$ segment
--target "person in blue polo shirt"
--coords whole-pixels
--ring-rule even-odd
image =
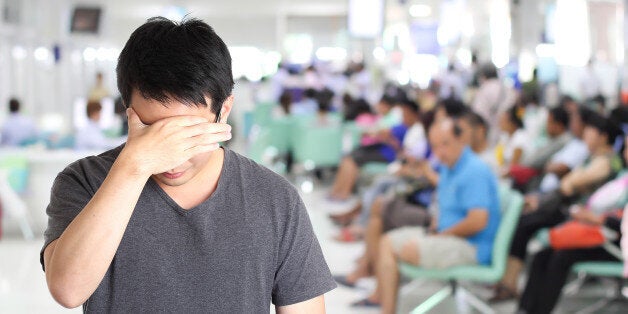
[[[436,269],[471,264],[489,264],[491,260],[492,246],[499,225],[500,215],[497,180],[490,168],[467,146],[461,138],[462,130],[453,120],[447,119],[433,125],[430,129],[429,136],[433,151],[443,166],[439,170],[439,178],[437,188],[437,199],[439,211],[429,231],[419,227],[405,227],[391,231],[383,237],[380,247],[377,274],[377,288],[369,297],[359,302],[367,306],[382,305],[382,313],[395,313],[398,284],[398,271],[397,264],[399,260],[426,268]]]

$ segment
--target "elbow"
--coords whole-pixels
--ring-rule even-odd
[[[71,287],[67,284],[65,284],[60,280],[55,280],[49,276],[48,281],[48,288],[54,300],[62,306],[66,308],[71,309],[81,306],[87,299],[76,289]]]
[[[66,308],[71,309],[76,308],[82,305],[84,302],[83,300],[76,297],[70,293],[69,293],[62,291],[54,290],[50,290],[52,296],[54,300],[62,306]]]
[[[484,230],[488,225],[488,219],[479,219],[475,221],[474,226],[474,230],[473,234],[476,234]]]

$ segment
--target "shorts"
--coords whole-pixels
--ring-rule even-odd
[[[362,146],[357,148],[350,153],[351,157],[358,167],[360,167],[367,163],[372,162],[380,162],[389,163],[385,156],[380,151],[382,144],[376,144],[368,146]]]
[[[419,266],[424,268],[435,269],[442,269],[456,266],[477,264],[477,251],[475,247],[465,239],[459,237],[444,235],[430,235],[426,234],[426,229],[421,227],[404,227],[388,232],[387,234],[391,241],[394,250],[398,255],[406,242],[416,239],[419,256]]]
[[[407,226],[411,226],[428,227],[431,221],[430,215],[425,207],[415,204],[411,204],[406,201],[406,197],[396,196],[392,199],[386,200],[383,205],[384,207],[382,212],[383,230],[385,232],[395,229]]]

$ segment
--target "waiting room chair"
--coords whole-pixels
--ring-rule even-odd
[[[29,220],[28,209],[25,202],[21,199],[17,192],[12,186],[10,182],[11,174],[11,169],[3,168],[0,167],[0,202],[2,202],[2,207],[5,213],[18,221],[25,240],[30,240],[34,238],[33,230]],[[13,181],[21,184],[22,181]],[[21,185],[17,188],[23,188]]]
[[[574,264],[571,271],[577,274],[577,279],[569,284],[564,288],[565,294],[574,295],[578,291],[585,281],[587,277],[594,277],[611,278],[615,280],[615,286],[612,293],[598,301],[576,312],[577,314],[592,313],[596,313],[608,305],[612,302],[627,302],[628,300],[622,293],[625,280],[623,277],[623,257],[620,248],[611,243],[607,243],[603,246],[609,253],[620,260],[615,262],[609,261],[588,261]]]
[[[419,286],[421,279],[431,279],[448,281],[448,285],[430,297],[413,310],[412,314],[426,313],[450,296],[454,296],[468,305],[483,313],[495,313],[488,305],[459,284],[460,281],[469,281],[485,283],[497,283],[502,277],[505,271],[507,258],[512,238],[518,223],[523,205],[523,196],[505,185],[500,185],[499,191],[502,210],[502,216],[493,246],[492,261],[491,265],[478,265],[460,266],[439,270],[427,269],[404,263],[400,263],[400,274],[414,280],[402,288],[399,293],[400,297]]]

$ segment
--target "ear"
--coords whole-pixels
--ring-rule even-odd
[[[221,116],[219,123],[227,123],[228,117],[232,109],[233,105],[234,97],[232,93],[224,102],[223,102],[220,114]]]

